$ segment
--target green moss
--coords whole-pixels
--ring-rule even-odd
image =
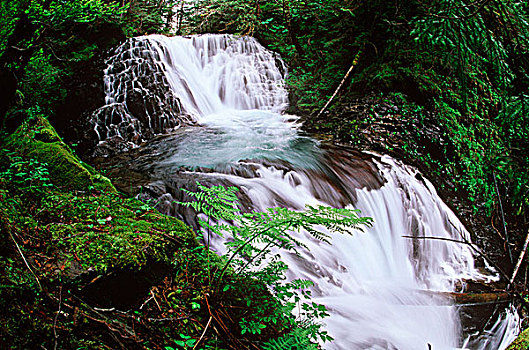
[[[11,135],[7,138],[6,147],[11,150],[19,152],[25,156],[43,163],[47,164],[53,184],[67,189],[85,191],[89,190],[93,188],[98,190],[105,191],[116,192],[115,188],[107,178],[96,173],[82,162],[61,139],[53,128],[45,118],[39,117],[29,118],[29,119]]]
[[[525,329],[517,338],[507,349],[508,350],[524,350],[529,349],[529,329]]]
[[[101,273],[113,268],[141,268],[151,261],[170,262],[175,251],[182,246],[197,246],[197,242],[194,233],[179,220],[161,214],[143,203],[133,199],[126,199],[114,194],[104,194],[96,196],[77,196],[70,194],[55,194],[43,199],[37,218],[41,223],[46,222],[45,226],[41,225],[39,233],[42,239],[50,241],[54,244],[53,248],[61,251],[61,260],[59,264],[67,273],[80,267],[81,271],[94,270]]]

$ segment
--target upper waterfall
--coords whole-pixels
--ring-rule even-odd
[[[254,38],[207,34],[187,37],[167,37],[159,35],[146,36],[130,39],[118,47],[108,60],[104,75],[105,97],[106,105],[95,111],[89,121],[99,141],[117,139],[133,144],[137,144],[158,134],[169,132],[181,126],[192,125],[205,116],[228,110],[267,110],[273,112],[282,112],[288,106],[288,94],[283,82],[287,72],[286,67],[278,55],[264,48]]]
[[[257,109],[279,112],[285,109],[288,103],[288,95],[284,85],[286,68],[279,56],[263,47],[253,37],[236,37],[232,35],[217,35],[208,34],[199,36],[181,37],[150,36],[144,38],[151,42],[160,56],[173,91],[180,97],[185,112],[198,117],[220,112],[226,109],[244,110]]]

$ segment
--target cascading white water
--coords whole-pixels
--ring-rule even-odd
[[[165,67],[172,88],[181,99],[185,111],[199,118],[204,116],[229,110],[249,110],[253,109],[268,110],[279,112],[287,106],[288,100],[286,91],[283,86],[284,82],[285,67],[281,67],[283,71],[279,70],[276,63],[283,64],[277,55],[263,48],[254,38],[248,37],[239,38],[229,35],[200,35],[202,36],[182,37],[151,36],[147,38],[157,50]]]
[[[220,113],[216,118],[225,119],[224,114],[228,112],[240,115],[240,111],[265,110],[275,113],[282,111],[288,105],[288,94],[284,86],[286,68],[278,55],[263,48],[253,37],[238,38],[230,35],[206,35],[186,37],[169,37],[154,35],[129,39],[117,48],[114,53],[107,61],[108,66],[104,73],[105,99],[106,105],[94,111],[89,121],[100,144],[112,140],[122,143],[121,149],[131,148],[156,135],[173,131],[182,126],[193,125],[204,117]],[[243,115],[243,119],[248,119],[248,115]]]
[[[307,233],[292,233],[309,248],[300,258],[289,253],[280,252],[282,258],[289,266],[288,279],[307,279],[314,282],[313,299],[327,306],[332,316],[326,320],[327,328],[335,340],[330,344],[325,344],[325,349],[428,349],[428,343],[435,349],[457,349],[463,341],[457,308],[439,294],[426,292],[451,292],[457,290],[464,280],[489,280],[497,277],[478,271],[474,265],[474,258],[468,246],[448,241],[434,240],[413,240],[403,236],[445,238],[458,240],[469,239],[468,233],[460,222],[437,195],[431,183],[426,180],[418,180],[414,169],[405,166],[388,157],[383,157],[378,166],[387,182],[378,190],[357,189],[357,201],[354,207],[361,210],[362,215],[374,217],[374,226],[364,233],[358,232],[353,236],[332,234],[331,246],[315,240]],[[279,205],[278,199],[296,209],[309,205],[327,204],[315,198],[311,179],[299,172],[286,172],[254,163],[258,170],[258,177],[242,178],[237,176],[216,174],[217,178],[224,178],[240,187],[249,196],[254,209],[261,210]],[[511,312],[505,321],[510,326],[497,336],[507,335],[507,339],[513,340],[517,316]],[[494,335],[483,339],[483,349],[499,349]],[[216,251],[224,252],[223,240],[217,237],[211,244]]]
[[[182,167],[209,167],[217,170],[200,175],[224,180],[239,186],[249,200],[248,205],[258,210],[281,205],[296,209],[319,204],[354,207],[362,210],[362,215],[374,218],[374,227],[352,236],[332,235],[332,246],[316,241],[309,235],[295,233],[310,248],[299,257],[282,252],[282,258],[289,266],[288,278],[304,278],[315,282],[313,297],[330,310],[331,315],[325,322],[335,341],[323,345],[329,349],[429,349],[455,349],[471,342],[465,342],[457,307],[436,292],[460,291],[466,280],[483,280],[496,278],[493,273],[477,270],[472,252],[467,245],[446,241],[419,238],[432,237],[469,240],[469,235],[457,218],[437,195],[433,186],[413,169],[385,156],[376,161],[366,161],[365,174],[375,171],[364,181],[354,178],[356,173],[340,160],[354,157],[345,151],[339,154],[320,148],[316,141],[297,135],[293,119],[279,114],[287,106],[287,93],[283,85],[284,67],[278,68],[279,58],[263,48],[253,38],[237,38],[226,35],[205,35],[185,38],[143,37],[156,52],[157,62],[162,65],[173,94],[179,97],[184,112],[195,116],[204,127],[192,127],[174,136],[145,146],[155,149],[156,164],[142,165],[141,172],[152,174],[155,180],[164,181]],[[515,312],[507,312],[485,337],[472,342],[472,347],[482,349],[504,348],[517,332],[517,316]],[[220,171],[228,165],[246,167],[247,171]],[[222,238],[211,243],[218,252],[224,251]]]

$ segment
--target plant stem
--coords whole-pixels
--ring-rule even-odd
[[[214,293],[216,294],[225,272],[231,262],[240,251],[245,247],[252,241],[260,235],[263,234],[273,228],[270,226],[265,229],[257,232],[246,241],[245,242],[245,243],[238,247],[238,248],[230,257],[223,267],[220,274],[219,278],[218,278],[214,289]],[[287,225],[285,229],[286,231],[293,221],[292,220],[288,220],[285,222]]]
[[[39,290],[42,291],[43,289],[38,278],[31,268],[25,257],[20,248],[18,244],[14,238],[11,232],[8,233],[15,244],[19,253],[21,256],[25,264],[29,270],[35,278],[39,287]]]
[[[210,317],[205,328],[204,329],[199,340],[197,342],[193,348],[193,350],[195,350],[198,346],[199,344],[202,340],[205,335],[206,332],[212,320],[212,316],[210,316]]]

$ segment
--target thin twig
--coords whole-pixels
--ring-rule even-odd
[[[152,295],[151,297],[150,297],[141,305],[139,309],[142,310],[148,302],[154,298]]]
[[[31,268],[24,255],[21,250],[19,245],[18,244],[10,231],[9,230],[9,234],[11,238],[15,244],[19,253],[21,256],[25,264],[29,270],[35,278],[39,287],[39,290],[42,291],[43,289],[38,278]]]
[[[493,174],[496,192],[497,194],[500,207],[501,217],[502,215],[502,220],[505,236],[506,244],[511,264],[512,262],[513,264],[513,259],[511,250],[510,245],[508,233],[507,231],[505,219],[504,212],[501,199],[499,192],[496,178],[495,174]]]
[[[210,314],[210,317],[205,328],[204,329],[201,335],[201,336],[193,348],[193,350],[195,350],[199,344],[202,340],[205,335],[206,332],[211,322],[213,317]]]
[[[114,312],[117,310],[114,308],[103,308],[93,307],[94,310],[101,312]]]
[[[491,216],[491,226],[496,232],[500,238],[504,241],[505,241],[505,238],[495,226],[494,223],[494,211],[493,209]]]
[[[159,311],[162,311],[162,309],[155,296],[153,290],[150,291],[153,298],[155,302],[159,309]]]
[[[352,64],[335,91],[331,97],[324,106],[319,112],[316,116],[317,119],[327,108],[331,103],[338,93],[353,70],[357,65],[362,50],[360,50],[357,54],[353,60]]]
[[[273,228],[271,227],[267,227],[266,229],[257,232],[247,240],[241,245],[238,248],[230,257],[226,263],[224,265],[216,282],[216,284],[214,290],[214,294],[217,294],[218,290],[219,287],[223,277],[229,265],[239,252],[259,236],[265,233],[271,229]],[[288,227],[292,224],[292,220],[288,220],[285,222],[289,225],[286,227]]]
[[[265,253],[269,247],[273,244],[277,244],[275,243],[277,242],[271,241],[262,249],[261,249],[259,253],[252,258],[243,266],[237,270],[236,275],[240,274],[243,270],[244,272],[250,264],[257,259],[258,256]]]
[[[58,317],[61,312],[62,298],[62,285],[60,286],[59,295],[59,307],[56,315],[54,319],[53,327],[54,339],[54,348],[55,350],[57,349],[58,341],[58,337],[59,337],[56,331],[56,328]]]
[[[190,319],[190,317],[186,316],[185,317],[169,318],[162,318],[158,319],[152,318],[147,318],[148,321],[153,322],[159,322],[174,321],[178,321],[188,319]]]
[[[476,246],[472,243],[470,242],[453,239],[441,237],[429,236],[418,237],[410,236],[403,236],[401,237],[407,238],[414,239],[435,240],[446,241],[468,245],[473,249],[483,258],[490,264],[492,265],[499,271],[500,275],[506,279],[506,281],[509,281],[510,279],[506,273],[496,264],[488,257]]]
[[[463,234],[463,233],[460,228],[456,227],[453,222],[449,220],[450,225],[455,229],[456,229],[462,239],[469,245],[484,259],[491,265],[499,271],[501,275],[505,278],[508,283],[509,280],[508,275],[491,259],[476,245],[470,242],[469,241]]]

